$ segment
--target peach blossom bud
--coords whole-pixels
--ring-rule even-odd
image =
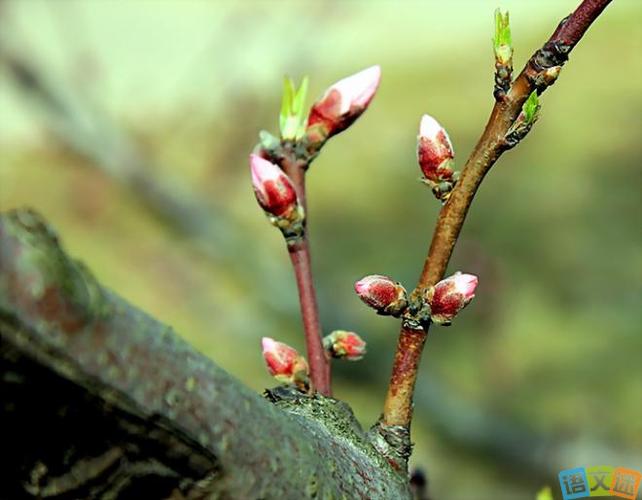
[[[347,128],[366,110],[378,87],[381,76],[380,66],[376,65],[341,80],[332,85],[326,92],[323,97],[312,106],[308,119],[308,127],[309,133],[316,141],[321,142]]]
[[[418,140],[417,154],[418,158],[418,162],[426,179],[434,183],[438,183],[451,180],[453,175],[452,162],[454,155],[453,147],[446,131],[436,120],[425,113],[421,119]]]
[[[354,332],[341,330],[337,330],[323,338],[323,344],[325,349],[332,357],[345,359],[349,361],[354,361],[359,360],[366,354],[366,342],[358,335]]]
[[[287,217],[298,205],[298,200],[296,191],[289,177],[276,165],[253,153],[250,157],[250,162],[253,188],[259,205],[267,212],[278,217]]]
[[[440,281],[433,287],[429,289],[426,295],[426,301],[430,307],[431,313],[431,321],[440,324],[449,325],[451,321],[458,313],[462,309],[472,300],[476,288],[478,284],[478,278],[474,275],[457,272],[453,275]]]
[[[375,309],[380,314],[398,316],[407,306],[407,296],[405,288],[397,282],[386,276],[378,275],[369,275],[356,282],[354,286],[356,292],[363,302]]]
[[[295,349],[283,343],[279,342],[265,336],[262,340],[262,346],[263,356],[270,374],[280,382],[300,384],[307,381],[309,370],[308,365],[304,357],[299,354]]]

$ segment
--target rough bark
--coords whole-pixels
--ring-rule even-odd
[[[173,331],[98,284],[86,267],[64,255],[54,231],[33,211],[19,210],[0,215],[0,443],[3,498],[244,498],[340,498],[399,499],[410,498],[406,476],[396,472],[374,448],[345,403],[320,396],[305,396],[290,388],[277,388],[261,398],[180,339]]]

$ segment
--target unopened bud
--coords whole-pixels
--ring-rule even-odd
[[[286,217],[298,206],[298,200],[296,191],[289,177],[276,165],[253,153],[250,157],[250,162],[253,188],[259,205],[267,212],[275,216],[282,217]]]
[[[407,294],[405,288],[399,283],[386,276],[380,275],[369,275],[356,282],[354,286],[356,292],[363,302],[375,309],[379,314],[397,316],[401,314],[406,308],[408,304],[407,299]]]
[[[317,143],[322,143],[330,137],[346,129],[365,111],[375,94],[379,84],[381,75],[380,67],[376,65],[341,80],[332,85],[325,93],[322,98],[312,106],[308,120],[308,140]]]
[[[251,154],[250,161],[253,188],[259,205],[263,208],[272,224],[280,229],[284,236],[288,245],[296,244],[304,233],[304,223],[305,219],[303,207],[299,202],[295,188],[288,176],[276,165],[255,154]]]
[[[262,340],[262,348],[263,356],[270,374],[276,379],[281,382],[294,384],[303,387],[307,387],[309,368],[306,360],[293,348],[283,343],[279,342],[265,336]]]
[[[523,104],[521,111],[505,135],[505,143],[508,148],[512,148],[513,147],[526,136],[539,116],[540,107],[541,108],[536,90],[534,90]]]
[[[454,186],[458,173],[453,170],[454,164],[454,151],[449,137],[445,129],[432,117],[426,114],[422,118],[420,124],[417,149],[418,162],[424,176],[423,181],[432,188],[435,195],[443,201]]]
[[[426,294],[426,301],[430,307],[430,311],[431,321],[438,324],[449,325],[454,317],[473,299],[475,290],[478,284],[478,278],[474,275],[457,272],[453,275],[440,281],[434,286],[430,288]]]
[[[418,140],[418,145],[417,152],[419,164],[423,173],[426,178],[432,181],[437,182],[450,179],[453,173],[452,166],[452,162],[454,155],[452,144],[446,131],[434,118],[426,114],[421,118]]]
[[[323,338],[323,345],[325,349],[332,357],[345,359],[349,361],[354,361],[359,360],[366,354],[366,342],[358,335],[354,332],[341,330],[337,330]]]
[[[284,86],[282,102],[279,121],[282,140],[298,140],[304,135],[306,127],[305,128],[304,103],[306,98],[308,85],[308,78],[304,77],[300,87],[297,89],[294,83],[290,78],[286,77],[284,81]]]

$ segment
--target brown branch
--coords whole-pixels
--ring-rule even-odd
[[[0,463],[3,473],[3,493],[12,498],[164,498],[289,498],[295,491],[298,498],[410,498],[406,476],[395,471],[371,444],[347,405],[331,398],[308,396],[284,387],[268,391],[269,401],[252,392],[186,343],[170,329],[100,286],[83,265],[69,258],[60,248],[56,234],[32,211],[22,210],[0,215],[0,422]]]
[[[506,140],[507,132],[522,110],[522,106],[533,90],[540,94],[555,81],[547,77],[546,70],[562,66],[568,58],[568,54],[611,0],[585,0],[570,16],[563,20],[550,38],[530,59],[505,96],[497,101],[482,135],[466,163],[460,178],[440,213],[427,256],[415,293],[420,293],[443,278],[454,247],[477,189],[487,173],[503,152],[511,147]],[[428,328],[413,330],[404,327],[401,331],[391,378],[384,407],[383,426],[409,426],[411,421],[413,392],[416,374]],[[399,353],[409,345],[419,347],[407,353]]]
[[[293,246],[288,246],[288,250],[295,274],[299,298],[301,315],[303,324],[311,381],[316,390],[325,395],[331,395],[331,366],[322,344],[322,333],[312,272],[307,223],[307,206],[305,180],[305,176],[307,165],[293,159],[293,155],[287,154],[282,157],[281,166],[292,181],[297,191],[298,196],[306,214],[306,228],[302,239]]]

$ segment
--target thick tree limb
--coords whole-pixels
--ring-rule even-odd
[[[304,396],[285,387],[269,392],[272,404],[253,393],[179,338],[173,331],[100,286],[82,264],[68,258],[59,247],[57,237],[36,213],[23,209],[0,216],[0,354],[2,403],[0,407],[3,483],[13,498],[139,497],[142,490],[148,498],[409,498],[406,475],[396,473],[371,445],[346,404],[330,398]]]

